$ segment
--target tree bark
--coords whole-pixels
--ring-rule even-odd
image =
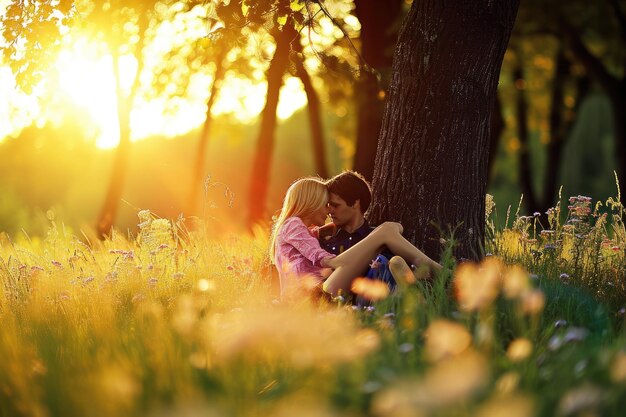
[[[284,26],[282,31],[275,31],[276,48],[271,62],[267,72],[267,90],[266,103],[261,116],[261,124],[257,140],[257,144],[253,159],[249,192],[249,204],[248,227],[265,220],[266,210],[266,201],[269,183],[271,160],[274,147],[277,118],[276,113],[279,97],[279,92],[288,63],[291,41],[295,39],[297,34],[292,24],[288,22]]]
[[[323,178],[329,178],[329,173],[326,160],[325,139],[323,129],[320,106],[320,100],[302,60],[301,56],[294,57],[295,71],[296,75],[301,81],[307,97],[307,108],[308,112],[315,170],[317,175]],[[302,47],[299,41],[293,43],[295,52],[302,54]]]
[[[197,206],[197,202],[199,193],[202,188],[203,169],[213,118],[211,112],[217,96],[218,95],[225,72],[224,59],[227,51],[227,47],[222,47],[218,52],[215,59],[215,63],[216,67],[213,81],[211,85],[210,94],[207,103],[206,117],[203,126],[199,139],[193,171],[193,174],[187,209],[188,214],[195,213]]]
[[[439,259],[441,232],[448,234],[452,229],[456,241],[455,256],[476,259],[483,253],[490,117],[503,58],[519,4],[519,0],[466,2],[458,0],[445,3],[414,1],[402,27],[394,56],[389,98],[384,114],[373,180],[374,194],[370,218],[375,224],[385,220],[400,221],[404,226],[405,236],[432,257]]]
[[[353,164],[353,168],[371,182],[373,174],[378,140],[381,127],[384,108],[384,95],[387,85],[385,74],[389,72],[392,64],[392,52],[397,36],[397,23],[402,12],[402,0],[381,1],[377,0],[355,0],[355,14],[361,24],[361,54],[366,65],[362,70],[355,89],[356,113],[357,121],[356,146]]]

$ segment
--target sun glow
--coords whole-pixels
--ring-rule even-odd
[[[58,73],[58,89],[73,103],[85,110],[96,125],[96,145],[102,149],[115,147],[119,142],[116,90],[113,72],[113,60],[110,55],[98,56],[94,54],[94,47],[85,38],[62,51],[56,65]],[[206,108],[206,93],[209,89],[212,78],[208,75],[199,74],[191,80],[190,93],[184,97],[177,97],[168,103],[165,98],[154,98],[147,100],[139,94],[136,96],[131,114],[131,140],[135,141],[157,135],[171,137],[184,134],[204,123]],[[250,123],[256,119],[265,105],[266,81],[244,79],[230,75],[226,78],[212,111],[213,116],[231,114],[242,123]],[[287,77],[281,90],[277,114],[280,119],[287,119],[297,110],[306,105],[307,99],[299,79]],[[133,81],[137,67],[136,60],[131,56],[123,56],[119,64],[120,80],[123,91],[127,93]],[[164,112],[168,104],[174,111]]]

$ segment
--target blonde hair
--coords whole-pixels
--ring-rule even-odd
[[[274,262],[276,240],[278,233],[286,220],[290,217],[306,217],[325,206],[328,203],[329,195],[325,182],[318,178],[312,177],[306,177],[298,180],[291,184],[286,193],[280,213],[273,225],[270,240],[269,252],[270,256],[270,262]]]

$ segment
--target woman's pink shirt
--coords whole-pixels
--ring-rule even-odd
[[[324,279],[321,272],[323,268],[321,264],[322,259],[327,258],[332,258],[335,256],[321,248],[317,239],[312,235],[310,231],[299,217],[289,217],[284,222],[277,235],[274,261],[279,273],[281,296],[289,288],[296,283],[295,281],[305,276],[309,276],[321,283]]]

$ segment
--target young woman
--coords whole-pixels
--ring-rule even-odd
[[[402,236],[402,225],[394,222],[386,222],[376,228],[365,238],[338,256],[329,253],[322,249],[318,241],[309,228],[311,226],[323,226],[329,214],[328,205],[329,194],[325,182],[316,178],[304,178],[292,183],[285,196],[282,209],[273,227],[270,242],[270,257],[278,269],[282,296],[290,288],[294,286],[294,281],[304,276],[312,277],[315,283],[322,285],[324,291],[335,296],[341,291],[345,294],[350,292],[352,280],[361,274],[385,245],[393,253],[404,258],[407,263],[418,266],[425,265],[435,272],[442,267],[423,253]]]

